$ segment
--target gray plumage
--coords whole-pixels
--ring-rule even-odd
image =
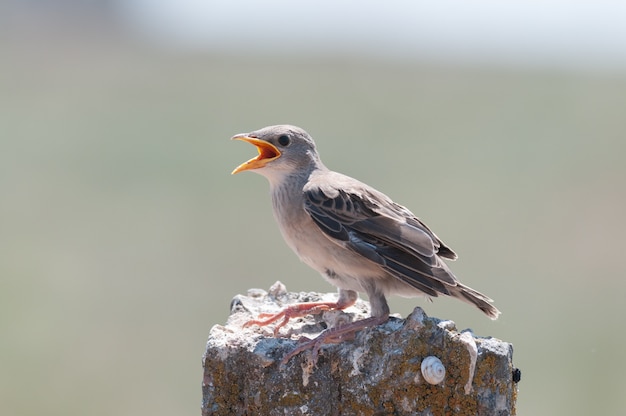
[[[362,182],[326,168],[319,158],[314,141],[305,131],[295,126],[279,125],[232,137],[250,142],[259,148],[259,156],[239,166],[233,173],[251,169],[269,179],[274,215],[286,242],[306,264],[319,272],[332,284],[339,288],[341,298],[356,298],[356,292],[365,292],[369,297],[373,317],[384,317],[390,313],[385,296],[393,294],[408,297],[424,295],[431,297],[442,295],[454,297],[474,305],[492,319],[496,319],[500,312],[490,304],[490,298],[460,283],[442,259],[454,260],[458,256],[438,238],[428,227],[406,208],[393,202],[389,197]]]

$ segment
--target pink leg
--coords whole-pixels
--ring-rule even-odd
[[[356,332],[365,328],[382,324],[388,320],[388,315],[367,318],[344,325],[329,329],[323,332],[318,336],[311,340],[306,340],[285,356],[282,361],[282,365],[286,363],[293,357],[303,351],[310,349],[314,366],[316,364],[319,351],[323,344],[328,343],[337,343],[353,337]]]
[[[246,327],[253,325],[263,326],[271,324],[281,319],[274,329],[274,336],[278,334],[279,329],[283,327],[292,318],[303,317],[310,314],[318,314],[324,311],[331,310],[342,310],[354,304],[357,300],[357,296],[355,292],[346,291],[346,293],[340,292],[339,299],[335,302],[313,302],[299,303],[287,306],[278,313],[270,314],[260,314],[258,319],[248,321],[243,325]]]

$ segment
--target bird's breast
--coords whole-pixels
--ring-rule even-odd
[[[320,273],[332,284],[340,288],[358,291],[363,291],[361,284],[362,279],[383,277],[384,273],[380,267],[345,247],[342,242],[336,241],[324,234],[314,222],[304,208],[302,201],[287,204],[283,202],[278,206],[274,205],[274,214],[284,239],[290,248],[297,254],[301,261]]]

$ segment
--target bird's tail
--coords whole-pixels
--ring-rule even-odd
[[[484,313],[493,320],[497,319],[501,312],[495,307],[491,303],[493,300],[481,293],[473,289],[462,284],[458,283],[452,295],[457,298],[473,305],[480,309]]]

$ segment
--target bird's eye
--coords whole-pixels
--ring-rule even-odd
[[[281,135],[278,139],[278,144],[282,146],[287,146],[290,144],[290,140],[289,136],[285,135]]]

